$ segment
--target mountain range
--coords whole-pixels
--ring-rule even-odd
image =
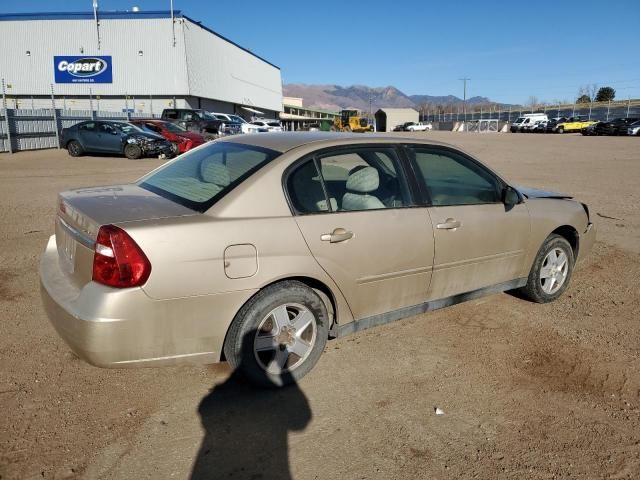
[[[391,86],[381,87],[370,87],[362,85],[354,85],[346,87],[336,85],[284,84],[283,89],[283,95],[287,97],[302,97],[304,107],[333,111],[338,111],[342,109],[356,109],[361,111],[376,110],[383,107],[392,108],[413,108],[418,109],[424,105],[450,105],[461,104],[463,100],[455,95],[440,96],[420,95],[407,95],[395,87]],[[467,98],[467,104],[474,105],[493,103],[489,98],[478,96]]]

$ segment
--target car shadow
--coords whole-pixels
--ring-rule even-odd
[[[238,367],[224,383],[215,386],[200,402],[198,410],[205,433],[193,467],[191,480],[204,480],[229,478],[259,480],[276,479],[283,480],[290,479],[288,432],[303,430],[311,420],[312,414],[307,398],[292,378],[286,378],[292,384],[281,388],[256,387],[246,380]]]

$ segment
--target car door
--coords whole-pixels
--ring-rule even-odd
[[[87,151],[99,151],[99,141],[96,122],[91,121],[87,122],[84,122],[78,125],[78,136],[79,140],[83,147]]]
[[[122,133],[113,125],[107,122],[97,122],[97,127],[98,145],[101,151],[111,153],[120,153],[122,150]]]
[[[430,300],[444,298],[513,280],[521,276],[530,230],[529,210],[524,202],[507,207],[502,200],[505,183],[485,167],[468,156],[449,148],[413,146],[409,150],[415,171],[430,205],[429,209],[434,231],[435,249],[433,272],[429,296]]]
[[[286,180],[288,195],[299,227],[315,259],[337,284],[348,303],[355,319],[370,317],[425,302],[431,275],[434,245],[431,224],[425,209],[415,208],[404,172],[403,162],[394,147],[385,146],[332,149],[306,159],[292,169]]]

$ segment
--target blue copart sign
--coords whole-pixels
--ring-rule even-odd
[[[54,61],[55,83],[112,83],[112,56],[54,56]]]

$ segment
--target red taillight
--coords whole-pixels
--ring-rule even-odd
[[[130,236],[124,230],[112,225],[101,226],[96,239],[93,267],[93,280],[104,285],[117,288],[125,288],[139,286],[145,283],[151,271],[151,265],[145,254]]]

